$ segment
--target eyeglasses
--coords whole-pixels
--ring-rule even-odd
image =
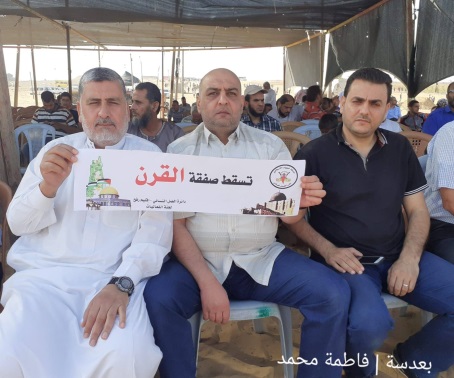
[[[446,93],[450,94],[454,94],[454,90],[450,90]]]

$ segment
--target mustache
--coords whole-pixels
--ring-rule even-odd
[[[359,117],[357,118],[356,119],[356,120],[363,121],[371,122],[370,118],[368,117]]]
[[[112,125],[116,127],[116,123],[109,118],[104,119],[102,118],[98,118],[95,123],[95,126],[102,125]]]

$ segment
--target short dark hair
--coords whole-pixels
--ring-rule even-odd
[[[63,92],[60,94],[60,98],[65,97],[69,98],[72,102],[72,98],[69,92]]]
[[[179,104],[178,100],[174,100],[173,99],[172,104],[176,103]]]
[[[323,134],[327,133],[338,126],[338,121],[337,117],[333,114],[324,114],[320,119],[319,124],[319,128],[322,133]]]
[[[323,94],[319,85],[314,85],[309,87],[308,88],[306,92],[306,101],[310,102],[314,102],[316,100],[317,96]]]
[[[84,73],[81,78],[79,82],[79,97],[81,97],[83,93],[86,84],[90,82],[95,82],[112,81],[110,82],[118,81],[118,82],[126,99],[126,90],[124,82],[120,75],[113,70],[109,68],[101,67],[97,67],[89,70]]]
[[[186,97],[184,96],[180,98],[182,99],[181,100],[183,100],[183,99],[186,100]]]
[[[160,109],[161,99],[161,93],[158,87],[154,84],[150,82],[143,82],[136,85],[135,90],[146,90],[146,96],[147,100],[151,103],[154,102],[158,102],[159,104],[156,113],[159,113]]]
[[[48,103],[52,101],[55,101],[55,97],[53,93],[49,91],[43,91],[40,96],[43,103]]]
[[[351,84],[356,80],[362,80],[370,82],[376,84],[385,84],[387,89],[387,103],[389,103],[391,98],[392,88],[392,80],[390,76],[386,73],[376,68],[370,67],[359,69],[352,74],[347,80],[346,85],[344,91],[344,96],[347,97]]]
[[[415,105],[415,104],[419,104],[419,101],[415,100],[411,100],[408,104],[408,107],[411,107]]]

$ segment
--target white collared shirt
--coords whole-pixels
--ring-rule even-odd
[[[233,262],[238,266],[246,270],[255,281],[264,285],[268,284],[274,261],[284,248],[282,244],[275,241],[278,223],[278,217],[245,215],[229,215],[198,213],[174,213],[175,219],[186,218],[186,226],[197,244],[213,273],[222,284],[226,278]],[[168,153],[233,158],[279,160],[291,160],[290,153],[281,139],[270,133],[259,130],[240,122],[238,128],[229,137],[228,143],[225,145],[213,134],[202,123],[191,133],[173,142],[168,148]]]

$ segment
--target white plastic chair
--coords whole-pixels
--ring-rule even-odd
[[[263,326],[261,319],[269,317],[274,317],[278,319],[279,323],[282,355],[287,362],[293,355],[292,323],[290,307],[279,305],[274,303],[248,300],[242,301],[230,301],[230,320],[234,321],[245,320],[253,320],[254,324],[254,328],[257,333],[264,333]],[[204,322],[202,312],[198,312],[188,319],[191,325],[193,340],[196,352],[196,360],[197,362],[201,328]],[[285,378],[291,378],[294,376],[292,364],[283,364]]]
[[[305,135],[311,139],[312,140],[317,138],[321,136],[321,132],[318,126],[318,122],[317,121],[317,125],[313,124],[300,126],[301,127],[295,128],[293,132]]]
[[[55,139],[55,127],[42,123],[25,124],[14,129],[15,135],[16,146],[20,157],[21,150],[20,137],[23,133],[27,141],[29,156],[29,161],[36,157],[41,149],[46,143],[47,138]],[[26,167],[21,167],[20,169],[22,174],[24,174],[26,170]]]
[[[381,296],[384,301],[388,309],[392,309],[399,308],[400,310],[400,316],[404,316],[407,308],[409,304],[403,300],[399,298],[392,295],[383,292]],[[426,324],[433,318],[433,314],[429,312],[422,310],[421,311],[421,322],[423,327]]]

